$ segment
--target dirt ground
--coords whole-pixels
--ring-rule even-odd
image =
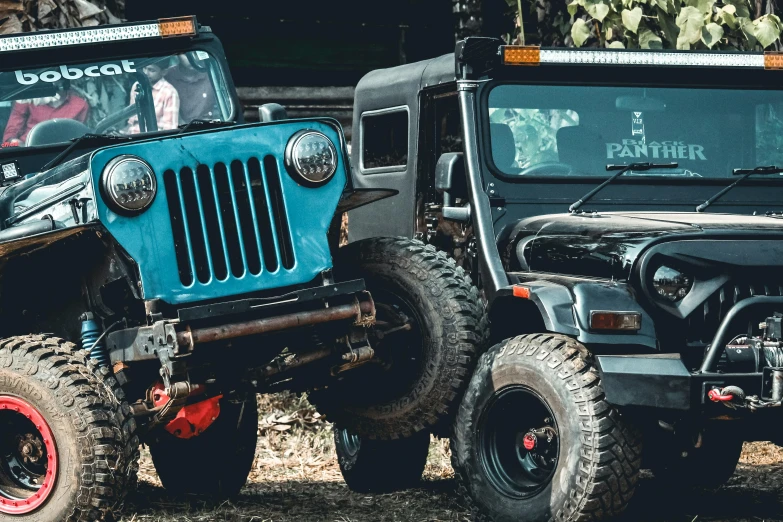
[[[148,453],[143,450],[139,490],[130,496],[119,522],[377,522],[405,522],[464,521],[470,520],[466,511],[458,505],[454,496],[453,474],[449,464],[448,445],[446,441],[433,441],[421,488],[395,494],[371,495],[353,493],[344,485],[335,459],[330,429],[303,399],[289,396],[260,400],[259,442],[253,472],[241,496],[232,502],[212,504],[197,500],[170,499],[160,485]],[[726,486],[714,492],[685,496],[675,494],[645,474],[624,522],[742,522],[783,521],[783,450],[769,443],[754,443],[746,445],[737,473]]]

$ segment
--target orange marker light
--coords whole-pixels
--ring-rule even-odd
[[[783,69],[783,53],[779,52],[764,52],[764,63],[765,69],[770,70]]]
[[[641,314],[637,312],[621,312],[599,311],[591,311],[590,324],[590,328],[596,330],[620,330],[618,331],[639,330],[641,327]]]
[[[536,46],[503,46],[503,63],[506,65],[510,65],[531,66],[540,64],[540,48]]]
[[[197,34],[195,16],[188,16],[184,17],[161,19],[159,21],[160,37],[187,36],[194,36]]]
[[[513,296],[524,299],[530,299],[530,289],[527,287],[517,285],[513,285]]]

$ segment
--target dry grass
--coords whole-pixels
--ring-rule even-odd
[[[469,521],[468,513],[456,503],[447,441],[433,441],[423,483],[419,489],[387,495],[368,495],[352,493],[343,483],[335,458],[330,429],[303,399],[284,394],[259,400],[261,416],[259,441],[255,465],[249,481],[241,496],[233,502],[212,504],[197,500],[186,501],[169,499],[160,485],[148,454],[143,451],[139,491],[130,497],[121,522],[330,522]],[[740,522],[783,521],[783,450],[768,443],[747,443],[738,471],[727,485],[715,492],[684,496],[668,490],[658,482],[645,475],[631,507],[623,520],[627,522]]]

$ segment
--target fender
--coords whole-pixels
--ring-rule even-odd
[[[613,281],[523,273],[509,273],[509,278],[512,282],[523,286],[530,290],[528,300],[535,304],[548,331],[572,336],[584,344],[620,345],[625,346],[634,345],[653,350],[659,349],[652,318],[640,305],[635,298],[633,289],[625,283]],[[597,310],[614,310],[640,313],[642,318],[640,331],[635,332],[599,333],[590,330],[589,323],[590,312]],[[513,285],[501,289],[499,296],[513,299]]]

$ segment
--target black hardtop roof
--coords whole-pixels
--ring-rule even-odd
[[[415,104],[421,89],[449,83],[456,81],[455,68],[455,56],[453,52],[436,58],[386,69],[381,69],[373,71],[364,76],[357,86],[356,91],[356,113],[360,114],[368,111],[406,105],[411,106]]]

